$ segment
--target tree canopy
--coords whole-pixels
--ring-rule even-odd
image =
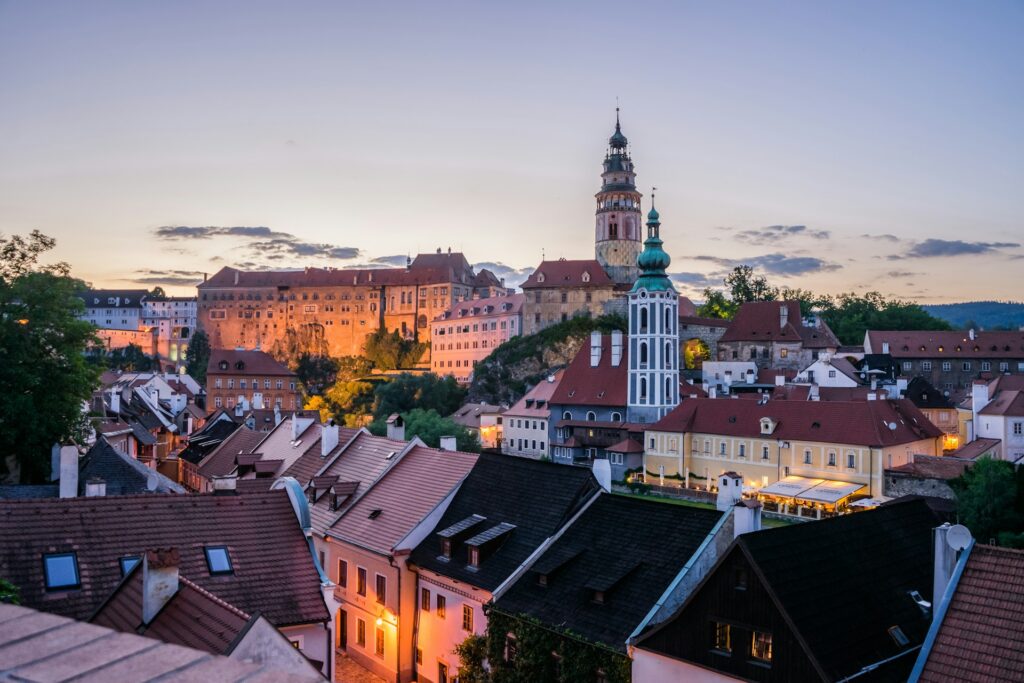
[[[441,415],[451,415],[462,405],[468,391],[459,385],[452,376],[441,377],[432,373],[417,375],[404,373],[387,382],[381,383],[375,391],[373,414],[374,419],[386,418],[393,413],[403,414],[417,408],[436,411]]]
[[[364,356],[379,370],[390,370],[411,368],[417,364],[429,345],[406,339],[397,331],[389,332],[382,327],[367,338],[364,348]]]
[[[186,354],[186,372],[201,385],[205,385],[207,367],[209,362],[211,350],[209,338],[202,328],[196,330],[189,343]]]
[[[405,423],[405,436],[407,440],[418,436],[427,446],[438,448],[441,436],[456,436],[456,449],[466,452],[479,452],[481,447],[478,436],[464,427],[455,423],[451,418],[443,417],[434,409],[415,408],[409,411],[401,413]],[[379,435],[386,435],[386,418],[379,418],[370,425],[370,432]]]
[[[987,543],[992,539],[997,539],[1003,544],[1019,546],[1024,543],[1024,472],[1017,472],[1011,463],[983,456],[959,478],[951,482],[957,497],[957,508],[960,518],[980,543]]]
[[[76,294],[87,287],[85,283],[71,277],[67,264],[42,265],[38,262],[41,255],[53,248],[55,241],[35,230],[29,237],[0,238],[0,474],[25,483],[47,482],[50,472],[50,452],[54,443],[83,439],[88,426],[82,407],[98,383],[99,368],[87,361],[85,351],[97,341],[92,324],[77,317],[84,313],[84,304]]]

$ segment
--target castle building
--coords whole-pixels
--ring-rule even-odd
[[[513,337],[521,335],[523,294],[512,295],[469,300],[457,304],[431,322],[431,370],[440,376],[453,375],[459,383],[470,383],[475,366],[496,348]]]
[[[429,322],[460,302],[508,291],[493,273],[485,269],[476,273],[462,254],[438,250],[436,254],[420,254],[403,268],[358,269],[312,268],[295,271],[241,271],[227,266],[199,286],[198,323],[209,335],[211,347],[261,349],[272,352],[294,350],[338,356],[362,354],[367,338],[379,329],[400,332],[406,339],[429,341]]]
[[[641,229],[642,221],[640,204],[641,194],[636,190],[634,166],[628,151],[628,139],[622,134],[617,109],[615,133],[610,137],[603,168],[601,190],[596,194],[595,257],[613,281],[620,285],[631,285],[638,278],[637,259],[641,250]]]

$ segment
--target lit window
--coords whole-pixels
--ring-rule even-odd
[[[234,572],[227,548],[223,546],[217,546],[215,547],[207,547],[204,549],[208,567],[210,574],[226,574]]]
[[[362,596],[366,596],[367,585],[366,587],[367,579],[367,572],[365,568],[359,567],[357,569],[357,593]]]
[[[122,576],[123,577],[130,573],[136,565],[140,562],[141,558],[138,556],[127,556],[120,558],[119,562]]]
[[[772,658],[772,637],[771,633],[758,631],[754,631],[751,641],[751,658],[765,662],[771,662]]]
[[[421,609],[426,612],[430,612],[431,596],[429,589],[425,588],[421,588],[420,605]]]
[[[384,631],[382,627],[377,627],[375,630],[375,655],[382,658],[384,657]]]
[[[713,649],[720,652],[727,653],[731,653],[731,628],[729,624],[717,622],[713,622]]]
[[[77,563],[77,558],[75,553],[44,554],[44,562],[45,582],[47,590],[56,590],[77,588],[81,585]]]

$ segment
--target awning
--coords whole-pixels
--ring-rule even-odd
[[[789,475],[781,480],[760,489],[759,494],[791,498],[795,497],[821,483],[826,480],[809,478],[793,475]]]
[[[853,483],[838,481],[824,480],[823,482],[812,488],[800,494],[796,497],[802,500],[832,504],[836,503],[865,487],[864,484]]]

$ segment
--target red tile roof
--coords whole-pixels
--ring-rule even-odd
[[[540,381],[532,388],[515,404],[505,413],[505,417],[530,417],[545,418],[550,415],[549,402],[564,374],[564,370],[558,370],[547,378]],[[538,407],[538,402],[542,402],[542,406]]]
[[[211,349],[206,375],[262,375],[292,377],[296,375],[264,351],[252,350],[223,349]],[[225,362],[227,367],[222,367]],[[211,382],[207,381],[208,387]]]
[[[986,683],[1024,681],[1024,551],[976,544],[972,550],[938,631],[919,680],[926,683],[947,683],[951,681]]]
[[[180,572],[211,592],[250,614],[259,611],[276,626],[324,621],[329,618],[320,590],[320,580],[286,490],[246,495],[211,495],[161,496],[158,500],[149,495],[18,501],[0,500],[0,575],[17,585],[24,605],[76,618],[86,618],[121,580],[119,558],[142,555],[146,550],[173,547],[180,551]],[[78,590],[55,592],[45,591],[42,554],[75,551],[83,586]],[[210,575],[203,550],[206,546],[227,545],[235,572],[228,575]]]
[[[952,359],[965,360],[973,358],[1024,358],[1024,331],[986,331],[976,332],[974,340],[970,339],[969,331],[961,330],[952,331],[867,331],[867,339],[872,353],[878,354],[883,353],[883,344],[888,343],[890,354],[897,359],[908,359],[919,358],[930,359],[948,357]]]
[[[657,431],[716,434],[734,436],[761,437],[760,418],[769,417],[777,421],[777,426],[769,438],[776,439],[884,447],[940,437],[944,433],[936,427],[908,400],[881,400],[857,402],[779,401],[759,402],[723,399],[687,399],[649,429]]]
[[[717,318],[708,318],[689,315],[684,315],[680,313],[679,321],[681,325],[687,325],[711,327],[722,328],[727,328],[731,324],[729,320]]]
[[[987,453],[996,447],[1001,443],[1001,439],[987,438],[979,438],[974,441],[968,443],[959,449],[951,453],[950,456],[965,459],[974,460]]]
[[[764,301],[743,303],[720,340],[724,342],[801,342],[804,348],[831,348],[839,346],[839,341],[825,322],[818,317],[816,327],[805,326],[802,321],[799,301]],[[780,310],[783,306],[787,312],[787,322],[785,326],[781,325]]]
[[[611,335],[603,335],[601,356],[596,367],[591,366],[591,349],[589,336],[565,371],[550,400],[551,404],[569,405],[626,406],[627,402],[628,366],[628,336],[623,334],[622,358],[617,366],[611,365]]]
[[[887,469],[886,471],[922,478],[940,479],[947,480],[961,476],[967,468],[973,464],[971,461],[949,456],[933,456],[914,454],[912,462]]]
[[[521,286],[523,290],[542,288],[573,287],[611,287],[614,283],[597,260],[572,260],[560,259],[555,261],[543,261]]]
[[[678,301],[678,311],[680,318],[687,317],[695,317],[697,314],[697,307],[688,297],[680,295]]]
[[[229,474],[235,470],[237,455],[252,453],[258,444],[265,438],[266,434],[254,431],[242,425],[230,435],[202,460],[198,464],[199,475],[207,479],[211,479],[215,476],[221,476]]]
[[[1015,390],[1011,391],[1004,390],[997,393],[994,397],[992,401],[979,411],[979,414],[986,415],[1017,417],[1024,416],[1024,391]]]
[[[340,540],[354,542],[365,548],[387,555],[456,487],[472,468],[478,458],[476,454],[435,449],[416,444],[395,464],[327,530],[327,535]]]
[[[454,304],[451,308],[434,319],[438,321],[448,320],[457,321],[462,319],[477,318],[487,316],[510,315],[517,315],[521,313],[523,304],[525,300],[525,295],[520,293],[511,295],[468,300]]]

